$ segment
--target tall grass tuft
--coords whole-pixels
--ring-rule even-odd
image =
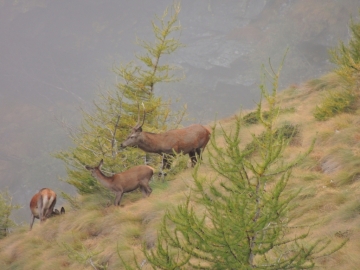
[[[349,26],[351,33],[351,37],[348,45],[341,41],[337,47],[329,51],[332,62],[337,65],[335,72],[338,76],[339,86],[337,87],[330,86],[324,82],[320,82],[319,80],[313,81],[314,89],[318,88],[327,90],[328,92],[319,106],[316,107],[314,114],[315,118],[320,121],[324,121],[342,112],[348,112],[352,113],[356,110],[355,106],[360,97],[358,91],[360,84],[360,23],[356,23],[352,18]]]
[[[360,200],[355,200],[350,203],[345,205],[342,209],[341,214],[341,219],[345,221],[348,221],[354,219],[360,215]]]
[[[344,90],[342,91],[335,90],[331,91],[328,91],[325,96],[321,104],[315,107],[314,115],[315,119],[320,121],[324,121],[329,119],[334,116],[344,112],[351,113],[356,112],[356,95],[351,91]]]

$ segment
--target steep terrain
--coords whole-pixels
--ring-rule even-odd
[[[341,114],[327,121],[317,122],[313,116],[313,112],[326,90],[336,87],[339,81],[336,75],[330,73],[324,77],[285,89],[279,96],[282,108],[292,109],[280,115],[278,120],[279,124],[286,122],[299,126],[301,131],[295,142],[290,145],[285,154],[289,158],[296,153],[305,151],[316,137],[315,148],[303,163],[293,171],[293,175],[287,187],[289,191],[301,189],[300,195],[295,199],[296,207],[290,214],[294,218],[294,225],[307,224],[315,224],[311,231],[311,239],[318,237],[328,237],[335,244],[347,238],[349,239],[345,247],[331,256],[322,258],[317,261],[321,269],[357,269],[360,262],[359,254],[360,250],[360,203],[359,199],[360,191],[360,109],[352,114]],[[156,232],[165,209],[175,206],[183,201],[192,183],[192,168],[187,168],[173,180],[163,183],[155,178],[151,184],[153,192],[149,198],[143,199],[139,192],[125,195],[121,207],[108,206],[109,202],[97,196],[78,198],[79,209],[73,209],[65,205],[67,211],[65,215],[49,219],[42,225],[36,222],[32,231],[28,231],[27,225],[17,229],[8,237],[0,241],[0,269],[122,269],[119,254],[128,262],[132,261],[135,253],[139,264],[144,263],[144,269],[149,269],[141,252],[141,244],[145,242],[148,248],[152,247],[156,238]],[[261,130],[258,125],[244,126],[240,135],[245,145],[251,137],[250,133],[258,134]],[[204,175],[214,175],[207,162],[207,151],[200,170]],[[233,117],[219,121],[226,131],[233,128]],[[219,137],[219,144],[223,139]]]
[[[117,82],[111,68],[135,59],[134,52],[139,52],[140,48],[134,45],[136,37],[152,42],[151,21],[156,14],[160,15],[172,1],[164,0],[142,1],[138,0],[128,1],[111,0],[103,1],[73,1],[35,0],[27,1],[9,0],[0,2],[0,32],[1,38],[0,57],[0,186],[2,190],[8,188],[16,203],[27,205],[35,191],[47,185],[57,190],[74,191],[68,185],[58,180],[65,172],[63,163],[50,157],[50,153],[70,146],[70,141],[56,119],[64,120],[68,123],[76,125],[80,119],[79,106],[91,106],[96,90],[110,88]],[[359,0],[256,0],[226,0],[222,1],[200,0],[182,0],[180,19],[183,29],[180,40],[187,46],[165,61],[183,66],[186,79],[179,83],[156,88],[157,93],[174,99],[181,98],[181,105],[187,103],[189,116],[202,123],[229,116],[239,108],[251,108],[259,95],[257,87],[260,66],[270,57],[275,65],[282,57],[286,48],[290,48],[281,82],[284,87],[291,83],[299,83],[324,73],[330,68],[326,51],[348,37],[348,23],[351,13],[356,18]],[[20,222],[27,219],[26,211],[21,209],[16,212],[15,221]]]

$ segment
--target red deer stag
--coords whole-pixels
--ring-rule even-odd
[[[138,116],[138,122],[135,127],[133,127],[131,132],[125,141],[121,143],[120,147],[124,148],[128,146],[136,146],[146,152],[153,153],[164,154],[163,159],[163,169],[169,169],[171,165],[169,158],[176,153],[189,154],[193,168],[197,162],[197,156],[201,157],[202,152],[210,139],[210,131],[200,124],[194,124],[184,128],[171,130],[158,134],[147,132],[143,132],[142,129],[145,119],[146,113],[144,109],[144,114],[142,123],[140,126],[140,113]]]
[[[92,176],[98,180],[102,185],[109,189],[114,191],[116,195],[114,203],[115,206],[120,204],[123,194],[136,190],[138,187],[142,191],[143,195],[149,196],[151,194],[152,190],[149,185],[149,182],[153,175],[154,170],[151,166],[143,165],[135,166],[123,172],[117,173],[110,177],[103,174],[101,170],[101,167],[103,163],[102,159],[97,167],[91,167],[87,165],[84,167],[91,172]]]
[[[65,211],[64,207],[62,207],[60,212],[56,208],[54,211],[54,207],[56,203],[56,193],[52,190],[48,188],[43,188],[37,193],[33,196],[30,202],[31,218],[30,225],[30,229],[31,231],[35,218],[40,219],[40,223],[44,221],[51,216],[63,214],[65,213]]]

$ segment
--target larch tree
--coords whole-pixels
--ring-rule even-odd
[[[144,163],[144,152],[129,148],[123,151],[119,151],[117,142],[124,140],[129,132],[129,128],[135,125],[140,115],[146,110],[146,121],[151,131],[166,130],[169,123],[175,125],[180,123],[185,112],[185,108],[181,111],[172,113],[170,109],[171,101],[164,101],[154,93],[155,86],[161,83],[175,82],[181,79],[179,75],[179,67],[173,64],[162,63],[164,56],[173,54],[177,49],[183,46],[179,39],[179,32],[181,28],[178,18],[181,6],[175,2],[171,9],[166,9],[162,16],[157,16],[152,25],[155,38],[154,43],[137,39],[137,44],[144,49],[144,53],[135,55],[135,60],[114,69],[118,78],[115,90],[109,90],[100,94],[98,98],[93,102],[94,108],[90,113],[82,108],[83,118],[81,125],[77,128],[66,127],[74,146],[53,155],[66,163],[67,175],[64,181],[74,186],[80,194],[102,193],[108,196],[113,196],[105,189],[85,170],[84,165],[93,165],[104,159],[105,171],[112,173],[122,171],[132,166]],[[155,165],[160,159],[154,158]],[[68,199],[71,198],[65,194]]]
[[[277,122],[280,107],[277,96],[279,69],[277,73],[267,73],[272,75],[270,92],[268,89],[265,76],[260,88],[267,105],[266,114],[263,108],[264,102],[260,100],[256,112],[258,121],[264,130],[261,136],[252,134],[252,142],[246,146],[242,143],[240,134],[243,126],[241,117],[237,117],[231,131],[214,126],[208,151],[210,167],[214,170],[215,176],[204,175],[199,172],[199,166],[195,169],[193,176],[195,184],[187,198],[186,202],[168,210],[165,214],[158,232],[158,239],[153,248],[149,249],[144,244],[143,249],[147,261],[153,269],[306,269],[314,268],[316,258],[331,254],[340,248],[345,242],[332,248],[329,239],[308,240],[311,226],[299,227],[292,227],[289,212],[294,205],[293,202],[299,192],[292,192],[285,189],[292,176],[292,169],[300,163],[310,152],[314,146],[313,142],[307,151],[290,160],[284,158],[284,152],[293,136],[280,128]],[[223,135],[221,146],[218,140]]]

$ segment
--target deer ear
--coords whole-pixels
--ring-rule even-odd
[[[140,127],[136,129],[136,132],[142,132],[142,127]]]
[[[63,206],[61,209],[60,215],[61,214],[65,214],[65,210]]]
[[[90,170],[91,170],[91,167],[87,165],[86,164],[85,169]]]

